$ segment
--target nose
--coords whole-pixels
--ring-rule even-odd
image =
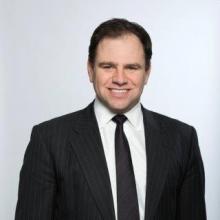
[[[112,78],[112,82],[119,85],[123,85],[127,83],[127,79],[126,74],[123,69],[119,69],[120,68],[116,69],[116,70]]]

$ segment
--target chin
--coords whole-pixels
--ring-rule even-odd
[[[138,101],[130,102],[129,102],[125,100],[111,100],[103,99],[99,98],[100,101],[112,112],[118,114],[126,113],[128,111],[137,104]]]
[[[128,106],[113,105],[108,105],[108,108],[113,112],[119,114],[120,113],[124,113],[130,110],[132,107]]]

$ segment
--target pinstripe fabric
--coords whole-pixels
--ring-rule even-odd
[[[115,215],[110,182],[106,163],[100,136],[97,124],[93,110],[93,103],[83,110],[48,121],[34,127],[32,131],[31,139],[25,153],[23,165],[20,173],[20,177],[18,199],[15,218],[17,220],[115,220]],[[204,195],[204,175],[203,166],[199,150],[196,133],[194,128],[178,121],[143,109],[145,129],[147,161],[147,182],[146,199],[145,220],[205,220],[206,218]]]

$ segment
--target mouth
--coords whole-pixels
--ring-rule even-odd
[[[109,89],[113,92],[120,93],[124,93],[128,91],[128,89]]]
[[[113,88],[109,88],[109,90],[112,96],[119,98],[121,98],[125,97],[128,93],[130,89],[123,89]]]

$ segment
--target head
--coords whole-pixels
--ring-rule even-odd
[[[144,28],[137,24],[124,19],[112,19],[103,23],[96,28],[91,38],[89,49],[88,64],[88,70],[90,81],[92,82],[98,99],[112,111],[116,113],[123,113],[131,109],[139,100],[143,90],[144,85],[147,83],[150,71],[150,62],[152,54],[152,49],[151,40],[148,34],[144,29]]]

